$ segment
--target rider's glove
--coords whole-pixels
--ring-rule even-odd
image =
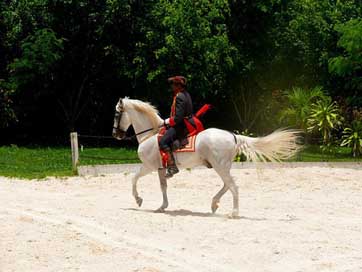
[[[164,120],[164,126],[165,126],[169,125],[170,121],[170,118],[168,118]]]

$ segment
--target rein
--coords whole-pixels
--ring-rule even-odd
[[[132,140],[137,137],[137,136],[153,130],[154,130],[154,128],[151,128],[144,130],[140,132],[133,134],[135,135],[125,137],[119,140]],[[161,126],[159,126],[159,128],[163,127],[163,125]],[[115,128],[114,126],[114,129],[118,129],[120,128]]]
[[[142,134],[153,130],[155,128],[151,128],[144,130],[138,133],[133,134],[135,135],[125,137],[122,139],[120,140],[132,140],[137,137],[137,136]]]
[[[149,131],[151,131],[155,128],[150,128],[145,130],[144,130],[131,136],[128,136],[121,139],[122,140],[133,140],[137,136],[141,134],[145,133]],[[150,135],[150,136],[144,139],[142,139],[144,140],[138,143],[140,144],[146,140],[153,135]],[[163,125],[161,126],[159,126],[159,128],[163,127]]]

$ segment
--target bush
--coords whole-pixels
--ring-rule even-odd
[[[362,121],[360,120],[354,120],[351,125],[351,127],[348,127],[344,129],[343,133],[341,146],[348,146],[352,148],[352,153],[353,157],[361,156],[362,154]]]

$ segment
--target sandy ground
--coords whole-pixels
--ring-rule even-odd
[[[220,208],[214,216],[210,212],[211,199],[221,186],[221,182],[213,170],[195,170],[182,172],[169,182],[169,210],[164,214],[152,213],[161,203],[161,194],[156,173],[140,179],[139,190],[144,200],[143,206],[139,209],[131,195],[131,174],[127,173],[96,177],[75,177],[64,179],[50,179],[39,181],[29,181],[0,178],[0,272],[15,271],[115,271],[148,272],[171,271],[181,272],[244,271],[354,271],[362,271],[362,170],[309,167],[311,168],[248,170],[234,169],[231,174],[236,177],[240,193],[240,219],[230,219],[226,216],[231,210],[231,194],[227,193],[222,200]]]

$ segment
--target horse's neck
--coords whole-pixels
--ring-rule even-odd
[[[132,124],[135,132],[136,134],[149,129],[153,128],[153,125],[148,116],[140,113],[135,110],[132,110],[130,115]],[[150,130],[152,131],[148,131],[136,136],[139,143],[140,143],[147,139],[156,133],[155,132],[154,130]],[[158,120],[159,122],[158,126],[161,126],[163,123],[163,119],[162,119],[157,115]]]

